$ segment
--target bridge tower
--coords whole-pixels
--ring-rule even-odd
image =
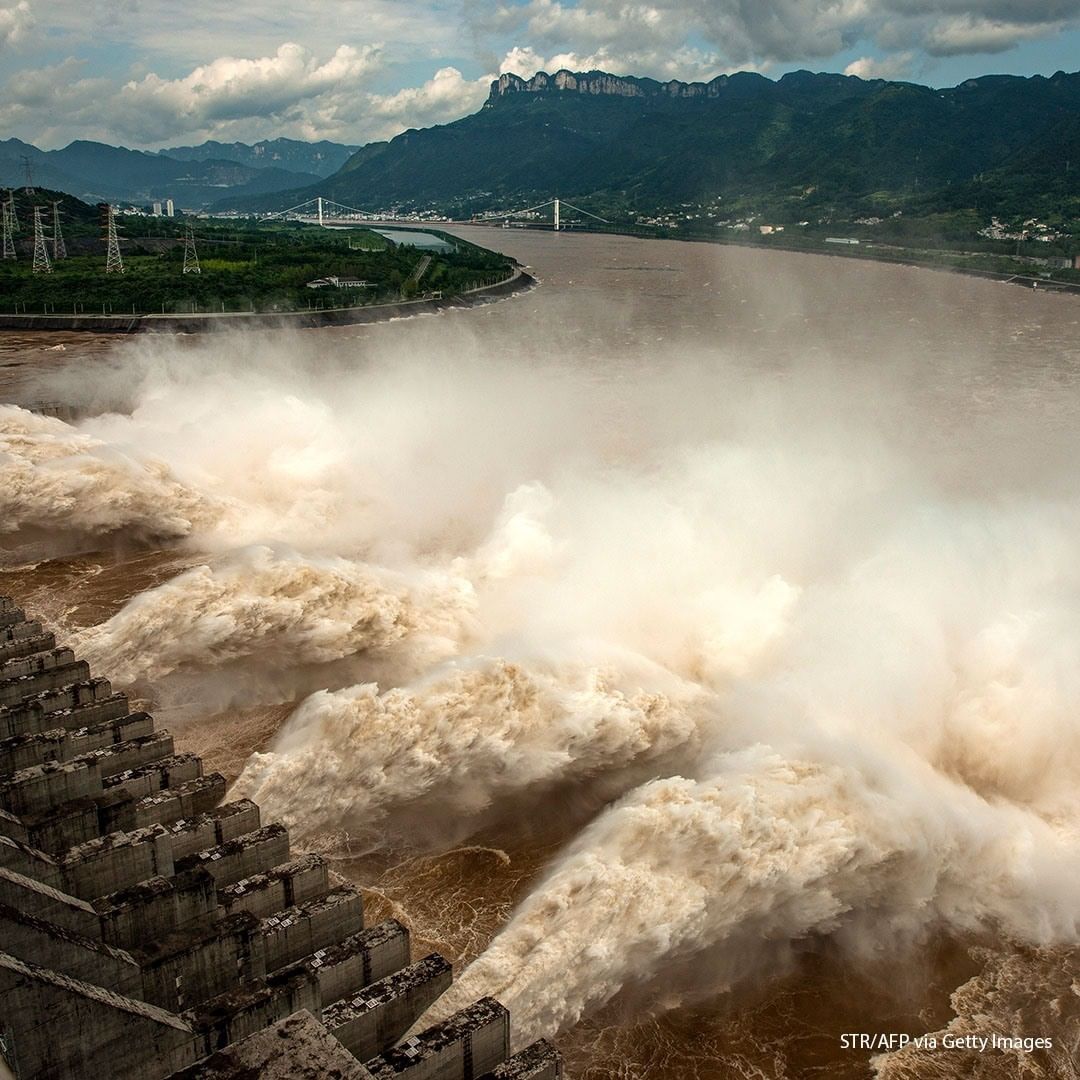
[[[106,204],[106,226],[107,256],[106,273],[118,272],[122,274],[125,272],[119,247],[114,208],[111,204]]]
[[[324,226],[324,218],[323,197],[320,195],[317,199],[318,215],[319,226]]]
[[[518,211],[507,213],[503,211],[490,212],[482,216],[487,218],[500,217],[504,219],[504,224],[508,228],[511,216],[524,217],[531,217],[539,212],[545,211],[550,206],[553,210],[553,231],[560,231],[562,227],[561,219],[564,202],[560,197],[555,197],[543,203]],[[612,224],[609,220],[565,201],[565,206],[572,211],[605,224]]]
[[[53,272],[46,244],[41,216],[41,206],[34,206],[34,238],[33,273],[48,273]]]
[[[60,222],[59,201],[52,201],[52,227],[53,233],[52,237],[53,259],[54,261],[67,258],[66,245],[62,235]]]

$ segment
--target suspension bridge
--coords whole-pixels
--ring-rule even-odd
[[[489,211],[476,215],[473,222],[501,222],[504,227],[518,226],[549,227],[557,232],[578,224],[573,218],[566,220],[565,211],[605,224],[613,224],[607,219],[556,197],[534,206],[519,210],[501,210]],[[364,222],[386,223],[386,218],[381,214],[348,206],[325,196],[316,196],[288,209],[265,215],[264,220],[287,219],[327,226]],[[410,219],[401,223],[411,225],[424,224]],[[550,225],[546,212],[551,209]]]
[[[266,215],[264,220],[287,219],[317,224],[322,226],[353,222],[379,220],[379,215],[348,206],[323,196],[316,196],[285,210]]]
[[[564,208],[569,210],[586,218],[590,218],[605,224],[612,224],[609,220],[574,205],[556,196],[543,203],[519,211],[491,211],[477,216],[477,220],[502,221],[504,227],[511,227],[516,221],[521,225],[546,226],[546,214],[541,213],[551,207],[551,228],[556,232],[575,225],[575,221],[564,223],[563,216]]]

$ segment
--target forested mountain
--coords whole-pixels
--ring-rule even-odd
[[[445,126],[405,132],[391,141],[363,146],[338,173],[305,192],[289,192],[288,200],[319,192],[360,208],[433,206],[455,212],[526,205],[555,195],[594,200],[593,205],[643,211],[720,199],[739,205],[749,200],[791,217],[840,203],[954,205],[959,198],[990,212],[1018,200],[1045,203],[1047,192],[1075,193],[1080,164],[1074,155],[1069,169],[1058,148],[1075,135],[1080,109],[1080,73],[1028,78],[990,75],[947,89],[829,74],[791,73],[776,81],[746,72],[696,84],[618,77],[599,72],[558,74],[525,80],[508,74],[495,82],[481,111]],[[263,198],[248,204],[268,209],[288,202]]]
[[[272,168],[324,177],[336,172],[358,148],[325,140],[311,143],[283,138],[264,140],[251,144],[208,141],[196,146],[177,146],[157,151],[161,155],[183,161],[229,161],[257,169]]]
[[[343,144],[276,139],[250,144],[209,142],[150,153],[79,140],[60,150],[44,151],[15,139],[0,142],[0,187],[24,184],[23,156],[30,158],[36,183],[87,199],[145,202],[172,197],[178,207],[261,210],[282,209],[318,194],[364,209],[436,209],[456,215],[527,206],[557,195],[618,217],[673,211],[683,205],[711,207],[716,213],[761,213],[779,222],[847,214],[978,212],[981,218],[1043,215],[1062,223],[1080,222],[1080,73],[1032,77],[986,76],[946,89],[801,71],[773,80],[751,72],[719,77],[706,84],[563,71],[528,79],[506,74],[494,83],[483,109],[451,124],[403,134],[356,150]]]
[[[1074,113],[1045,124],[1035,135],[975,179],[934,193],[926,200],[916,201],[914,207],[926,204],[948,209],[975,208],[984,216],[1033,215],[1046,218],[1053,217],[1080,222],[1080,113]]]

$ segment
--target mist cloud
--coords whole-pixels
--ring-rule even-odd
[[[552,326],[504,351],[496,335],[482,349],[461,323],[416,321],[401,338],[371,327],[360,351],[320,352],[318,337],[137,343],[112,377],[131,407],[71,425],[6,409],[2,456],[12,544],[33,531],[91,533],[90,544],[120,527],[200,553],[196,566],[142,594],[78,640],[100,670],[159,686],[187,672],[195,696],[227,683],[235,705],[264,690],[262,672],[303,697],[271,746],[251,758],[236,788],[289,822],[299,842],[423,848],[529,808],[600,798],[609,805],[583,827],[441,1009],[490,991],[512,1006],[518,1038],[555,1033],[634,987],[646,990],[672,966],[707,973],[688,986],[665,984],[656,1008],[781,968],[799,943],[825,936],[854,955],[919,939],[931,930],[992,931],[1040,947],[1076,941],[1080,917],[1075,787],[1080,780],[1080,502],[1075,483],[1076,426],[1055,426],[1056,449],[1031,437],[1009,391],[978,438],[950,400],[914,395],[879,339],[865,368],[837,369],[815,353],[748,378],[736,359],[704,344],[666,345],[663,365],[634,367],[637,354],[567,366],[581,344]],[[950,354],[949,379],[967,408],[985,360]],[[800,302],[773,277],[769,295]]]

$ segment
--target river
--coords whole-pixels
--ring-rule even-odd
[[[491,992],[510,1005],[517,1039],[553,1035],[577,1079],[645,1080],[1075,1076],[1080,1022],[1080,807],[1080,303],[959,275],[854,260],[675,242],[458,226],[448,230],[516,257],[539,278],[538,288],[489,305],[371,326],[178,338],[12,335],[0,338],[0,395],[14,404],[57,402],[77,423],[2,409],[3,590],[55,625],[87,658],[250,796],[364,887],[370,920],[393,913],[411,926],[418,955],[436,948],[454,962],[458,985],[443,1008]],[[884,1053],[844,1035],[990,1032],[1055,1041],[1034,1054],[922,1046]]]

